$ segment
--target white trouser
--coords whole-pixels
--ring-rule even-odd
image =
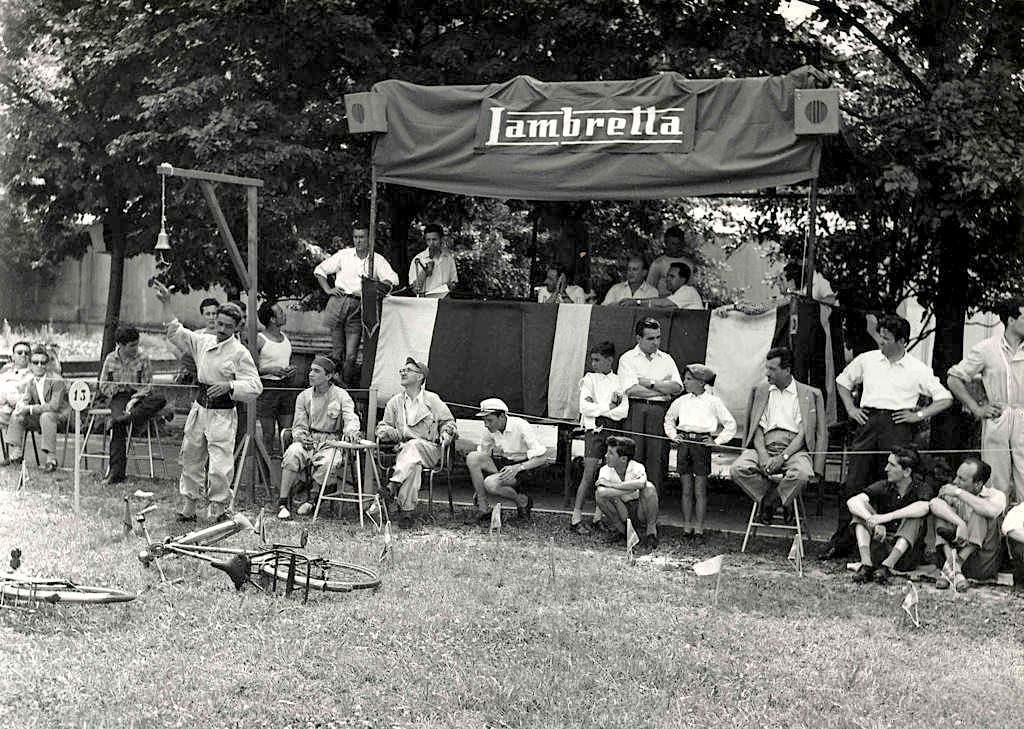
[[[1005,406],[1002,413],[998,418],[985,420],[982,429],[982,459],[992,467],[990,486],[1004,492],[1011,503],[1024,503],[1024,407],[1014,406]]]
[[[234,471],[233,451],[237,422],[236,409],[208,409],[194,402],[185,425],[179,460],[182,470],[179,485],[180,494],[184,497],[181,513],[188,517],[194,515],[197,507],[196,502],[206,497],[222,511],[227,507],[230,497],[230,486]],[[204,481],[207,461],[209,462],[208,495],[204,493]]]

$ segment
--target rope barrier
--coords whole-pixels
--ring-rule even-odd
[[[664,435],[640,432],[617,428],[603,427],[598,431],[631,437],[635,439],[658,440],[677,445],[703,445],[719,452],[729,452],[740,453],[746,449],[740,446],[720,445],[685,439],[673,439]],[[509,416],[519,417],[532,423],[557,427],[576,428],[580,427],[579,421],[508,411]],[[925,455],[945,455],[991,453],[1013,453],[1011,448],[971,448],[967,449],[921,449],[916,452]],[[809,451],[800,451],[812,456],[844,454],[850,456],[888,455],[891,450],[881,450]],[[441,400],[449,407],[465,410],[478,411],[480,405]],[[197,386],[177,383],[150,383],[151,388],[168,388],[193,389]],[[265,387],[263,391],[293,391],[300,392],[309,388],[283,387]],[[139,386],[136,382],[106,381],[102,384],[111,384],[121,386]],[[347,393],[369,393],[371,388],[345,388]]]

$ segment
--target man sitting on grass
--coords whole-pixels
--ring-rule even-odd
[[[336,368],[333,359],[319,355],[314,358],[309,370],[310,387],[300,393],[296,400],[292,431],[292,442],[283,454],[278,519],[291,518],[288,503],[302,473],[311,465],[313,482],[327,486],[326,480],[335,477],[343,462],[344,455],[339,448],[328,443],[341,437],[346,442],[356,442],[359,438],[360,423],[351,396],[343,389],[330,382]],[[312,511],[312,504],[305,497],[297,507],[297,514],[305,515]]]
[[[397,455],[389,482],[381,488],[383,498],[388,501],[397,498],[399,513],[398,527],[404,529],[411,528],[422,479],[422,468],[434,468],[441,461],[443,449],[457,437],[457,428],[451,411],[438,395],[424,388],[428,370],[425,364],[410,357],[399,371],[400,383],[405,390],[393,396],[387,403],[383,417],[376,430],[377,437],[382,441],[397,444]]]
[[[20,465],[22,461],[22,447],[27,431],[36,431],[41,433],[44,463],[43,470],[51,472],[57,469],[56,440],[58,429],[66,420],[70,408],[66,396],[66,384],[62,378],[47,372],[51,356],[45,347],[38,345],[31,349],[30,360],[31,377],[23,384],[22,395],[14,409],[6,435],[10,457],[3,465]]]
[[[598,476],[595,498],[607,522],[610,535],[609,543],[619,543],[626,539],[626,519],[631,518],[638,523],[643,522],[646,526],[646,534],[641,545],[649,552],[657,549],[659,542],[657,534],[658,494],[653,484],[648,481],[645,466],[632,459],[636,451],[636,444],[632,438],[611,436],[606,439],[605,465],[601,469]]]
[[[1002,522],[1001,531],[1007,540],[1013,573],[1014,589],[1024,591],[1024,502],[1010,509]]]
[[[934,491],[920,478],[919,469],[920,460],[916,451],[911,448],[898,446],[892,449],[885,466],[885,479],[873,483],[846,501],[852,517],[851,524],[860,553],[861,565],[852,578],[855,583],[874,582],[888,584],[892,570],[909,571],[919,564],[923,555],[925,525]]]
[[[540,441],[533,426],[524,419],[509,415],[506,403],[498,398],[487,398],[482,401],[477,417],[482,417],[486,430],[476,451],[467,454],[466,462],[475,491],[477,513],[467,523],[483,522],[490,518],[489,496],[508,499],[515,503],[519,519],[529,519],[534,501],[526,491],[526,480],[531,471],[547,465],[546,450]]]
[[[967,578],[985,580],[993,578],[998,572],[1000,553],[999,524],[1007,503],[1005,494],[997,489],[985,486],[991,474],[990,465],[972,456],[965,459],[958,468],[953,483],[942,486],[937,496],[930,503],[930,509],[935,518],[936,546],[936,565],[944,572],[936,582],[937,589],[947,589],[952,581],[955,591],[962,592],[968,588]]]

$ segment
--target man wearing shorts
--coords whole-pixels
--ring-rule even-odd
[[[628,402],[618,376],[613,370],[616,351],[613,343],[605,341],[594,346],[590,354],[591,372],[585,374],[580,383],[580,422],[585,431],[584,470],[577,490],[574,508],[570,523],[570,529],[581,534],[589,534],[589,528],[582,522],[582,510],[585,499],[590,495],[597,473],[605,454],[605,441],[609,435],[602,429],[608,427],[620,427],[628,412]],[[595,523],[601,518],[599,509],[595,514]]]
[[[483,419],[486,430],[478,448],[467,455],[466,461],[476,495],[477,512],[470,522],[483,522],[490,518],[489,496],[514,501],[519,518],[529,518],[533,503],[532,497],[525,492],[529,472],[546,465],[546,449],[541,443],[533,426],[524,419],[509,415],[506,403],[497,397],[482,400],[477,416]]]

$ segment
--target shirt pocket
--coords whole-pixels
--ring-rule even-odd
[[[331,422],[336,421],[341,416],[342,410],[341,404],[336,402],[332,402],[328,404],[326,411],[327,416]]]
[[[231,360],[226,362],[222,363],[218,369],[219,374],[226,380],[232,380],[237,370],[235,363]]]

